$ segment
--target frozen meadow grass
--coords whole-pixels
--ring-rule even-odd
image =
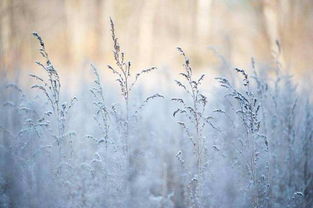
[[[135,73],[121,48],[118,41],[114,23],[110,20],[113,45],[113,55],[115,63],[103,69],[91,65],[89,70],[94,82],[84,81],[76,92],[75,97],[69,97],[67,91],[60,79],[61,74],[53,65],[40,35],[36,33],[32,34],[38,40],[43,61],[37,63],[46,76],[30,75],[33,80],[31,90],[19,88],[19,83],[14,84],[3,78],[1,83],[0,156],[0,207],[128,207],[140,208],[155,207],[159,208],[184,207],[200,208],[204,207],[299,208],[313,208],[313,107],[310,101],[312,95],[298,90],[291,77],[284,74],[278,61],[273,67],[267,66],[276,74],[271,76],[258,68],[252,59],[251,69],[234,69],[214,79],[210,79],[204,74],[198,76],[192,66],[192,62],[182,48],[178,48],[178,53],[183,57],[183,69],[172,81],[173,87],[167,87],[165,94],[158,91],[159,85],[147,93],[139,83],[159,73],[156,67],[147,68]],[[114,75],[119,91],[103,81],[103,76]]]

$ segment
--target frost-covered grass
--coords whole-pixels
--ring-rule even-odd
[[[225,70],[228,74],[211,79],[204,74],[198,76],[192,66],[192,62],[181,48],[177,48],[183,59],[183,66],[178,76],[168,82],[175,84],[162,90],[160,85],[147,92],[139,83],[151,79],[161,72],[154,66],[135,73],[120,46],[116,34],[113,22],[111,21],[114,63],[110,64],[107,69],[99,69],[92,64],[88,70],[94,81],[84,80],[78,87],[75,97],[68,96],[68,90],[61,81],[62,74],[54,67],[41,37],[35,32],[34,37],[39,40],[40,50],[43,61],[36,63],[45,71],[45,76],[31,75],[33,86],[21,89],[19,83],[12,84],[4,78],[1,83],[0,156],[0,207],[132,207],[137,208],[158,207],[217,207],[286,208],[313,207],[313,106],[310,102],[311,95],[298,90],[291,77],[283,74],[279,64],[267,69],[276,75],[270,75],[263,70],[257,70],[253,59],[251,69]],[[112,73],[116,80],[116,87],[101,80]]]

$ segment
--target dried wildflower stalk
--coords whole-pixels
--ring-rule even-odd
[[[134,88],[137,82],[142,75],[150,72],[156,70],[156,67],[151,67],[143,70],[138,73],[133,77],[131,71],[132,73],[131,66],[131,62],[125,59],[125,53],[121,51],[119,43],[115,33],[115,27],[113,22],[110,17],[110,22],[113,44],[113,53],[116,66],[115,68],[108,64],[108,69],[116,76],[116,80],[120,87],[122,97],[124,102],[125,110],[124,119],[120,119],[115,105],[111,107],[112,113],[119,122],[122,123],[123,135],[122,135],[124,140],[123,143],[124,146],[123,149],[126,159],[126,174],[125,172],[126,178],[126,193],[127,197],[126,201],[129,201],[130,193],[129,184],[128,184],[130,165],[129,135],[130,119],[131,117],[135,117],[148,102],[153,99],[163,97],[163,96],[159,94],[155,94],[146,98],[143,102],[134,113],[131,113],[130,106],[130,98]]]
[[[175,117],[179,114],[183,115],[191,124],[193,126],[189,126],[184,122],[179,121],[178,124],[182,126],[193,145],[197,156],[196,162],[198,169],[199,174],[202,166],[203,154],[204,148],[203,133],[204,127],[208,124],[212,126],[211,120],[214,118],[210,116],[204,116],[205,111],[207,103],[207,97],[203,95],[200,91],[200,86],[203,80],[205,75],[203,74],[197,79],[193,79],[192,70],[189,59],[180,47],[178,50],[184,58],[184,65],[185,72],[180,73],[184,80],[182,81],[175,80],[176,84],[184,90],[188,96],[192,101],[190,106],[187,99],[183,98],[172,98],[172,101],[174,101],[181,105],[181,106],[174,111],[173,116]],[[195,130],[193,133],[193,129]]]
[[[211,122],[213,117],[204,115],[205,113],[207,102],[207,97],[200,92],[200,86],[205,76],[203,73],[198,79],[193,79],[193,72],[190,63],[189,59],[181,48],[177,48],[184,59],[184,63],[183,66],[186,71],[179,74],[183,79],[183,81],[175,80],[176,84],[184,90],[187,95],[187,98],[172,98],[172,101],[176,102],[181,106],[174,111],[173,116],[175,117],[179,114],[185,118],[185,121],[179,121],[177,122],[184,130],[187,136],[190,140],[192,142],[195,155],[195,164],[197,172],[192,178],[190,182],[186,187],[190,196],[188,197],[193,207],[199,207],[199,189],[198,185],[202,174],[204,162],[204,138],[203,131],[206,125],[208,124],[214,127]],[[189,106],[188,99],[192,99]]]
[[[250,181],[252,181],[252,187],[254,187],[255,193],[252,200],[253,207],[260,207],[261,203],[265,203],[260,201],[260,193],[259,189],[261,185],[260,182],[260,175],[265,176],[257,172],[257,163],[260,157],[259,153],[257,149],[257,142],[258,138],[264,139],[264,143],[268,152],[268,142],[267,137],[259,134],[260,126],[261,123],[259,119],[260,107],[261,109],[260,102],[257,97],[250,88],[250,81],[247,73],[242,69],[235,68],[235,71],[239,73],[243,76],[243,80],[244,94],[234,88],[226,78],[222,78],[220,77],[216,78],[220,83],[222,87],[226,88],[229,92],[228,96],[234,99],[238,104],[240,109],[235,112],[239,115],[245,128],[246,138],[245,142],[247,146],[246,151],[249,151],[250,158],[248,160],[246,164],[250,178]],[[264,185],[267,192],[268,190],[268,184]]]
[[[104,137],[105,147],[107,151],[107,149],[109,134],[109,114],[110,114],[109,110],[105,104],[104,92],[103,88],[101,84],[100,77],[96,68],[94,65],[91,65],[91,69],[92,69],[94,74],[95,74],[96,79],[94,81],[95,86],[91,89],[90,90],[95,100],[94,99],[94,104],[96,108],[96,114],[94,118],[102,131],[103,137]],[[103,141],[103,140],[98,141],[98,143],[104,142]]]
[[[137,81],[143,74],[148,73],[152,71],[158,69],[155,67],[151,67],[143,70],[135,75],[133,79],[131,72],[131,62],[126,60],[125,59],[125,53],[121,51],[119,43],[115,33],[115,27],[113,22],[111,18],[110,19],[111,31],[112,35],[113,45],[113,49],[114,59],[117,67],[115,68],[110,65],[108,67],[116,77],[116,80],[119,84],[124,102],[125,108],[125,151],[128,155],[128,148],[129,126],[130,112],[129,105],[130,95]],[[150,100],[159,97],[164,97],[158,94],[155,94],[145,99],[143,103],[135,113],[136,113]]]
[[[34,32],[33,34],[35,38],[39,41],[40,47],[39,51],[45,61],[45,65],[40,62],[36,62],[41,68],[45,70],[48,76],[48,80],[44,80],[44,79],[36,75],[32,74],[30,76],[35,79],[38,83],[31,87],[38,89],[44,93],[49,102],[53,112],[46,113],[46,116],[54,115],[57,121],[58,130],[58,134],[55,138],[58,146],[60,146],[60,142],[66,137],[65,132],[65,125],[66,117],[69,111],[72,107],[74,103],[77,99],[75,97],[71,100],[69,104],[64,103],[60,105],[60,93],[61,85],[58,73],[50,60],[43,41],[38,33]]]

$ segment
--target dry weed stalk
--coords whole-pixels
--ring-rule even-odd
[[[34,32],[33,34],[35,38],[39,41],[40,47],[39,51],[41,55],[45,61],[45,65],[37,61],[36,64],[38,64],[41,68],[45,70],[48,76],[48,80],[44,80],[44,79],[34,74],[29,75],[35,79],[38,83],[31,87],[38,89],[44,93],[49,102],[52,109],[52,112],[45,113],[45,116],[49,117],[52,114],[55,118],[57,123],[58,129],[58,134],[55,138],[58,146],[60,146],[60,144],[68,135],[65,134],[65,124],[69,111],[72,107],[75,101],[77,100],[76,97],[72,98],[69,104],[63,103],[62,105],[60,102],[60,94],[61,86],[60,79],[58,73],[50,60],[43,41],[38,33]]]
[[[104,129],[103,131],[105,140],[107,146],[108,135],[109,131],[109,124],[110,116],[117,120],[118,124],[118,128],[122,130],[123,151],[125,158],[125,167],[126,197],[126,201],[129,201],[130,194],[130,190],[129,183],[131,165],[130,162],[131,155],[130,144],[130,125],[132,117],[136,117],[145,105],[150,101],[156,98],[163,98],[163,96],[159,94],[155,94],[146,98],[138,107],[134,112],[130,107],[130,99],[135,86],[137,82],[143,75],[148,73],[157,69],[156,67],[151,67],[143,70],[138,73],[134,76],[132,75],[131,62],[125,59],[125,53],[121,49],[120,45],[116,36],[114,21],[110,17],[110,24],[113,43],[113,54],[115,62],[115,67],[108,65],[108,68],[116,78],[116,82],[119,84],[121,92],[121,96],[123,100],[124,108],[124,112],[117,108],[119,107],[113,104],[109,109],[105,105],[102,86],[101,87],[99,75],[96,69],[93,65],[92,67],[96,77],[95,81],[96,87],[91,90],[92,93],[96,99],[95,105],[98,107],[97,116],[100,116],[101,122]],[[98,118],[95,119],[99,120]]]
[[[243,69],[235,68],[236,72],[241,74],[243,77],[242,83],[244,91],[243,93],[233,87],[227,79],[220,77],[216,78],[220,83],[222,87],[226,88],[230,92],[226,96],[233,98],[238,104],[240,108],[236,112],[239,116],[245,128],[245,132],[246,136],[245,140],[240,140],[241,143],[247,146],[247,149],[244,151],[248,151],[249,158],[245,165],[247,167],[250,178],[251,183],[248,187],[254,188],[255,192],[252,199],[253,207],[260,207],[262,203],[267,203],[265,202],[260,202],[260,187],[265,187],[265,194],[268,194],[268,188],[269,184],[265,184],[265,186],[262,186],[260,178],[264,180],[268,177],[268,173],[266,176],[260,172],[258,172],[258,162],[261,156],[258,148],[258,144],[257,140],[262,139],[264,140],[265,147],[268,153],[269,144],[267,137],[259,134],[261,121],[259,119],[260,109],[261,107],[260,102],[255,94],[251,88],[250,84],[250,80],[247,73]],[[266,167],[266,171],[268,172],[269,167]],[[267,178],[267,183],[270,180]],[[267,166],[269,165],[267,160]]]
[[[187,136],[190,140],[192,144],[195,155],[195,164],[197,172],[192,178],[187,188],[190,195],[189,197],[193,207],[199,207],[199,189],[198,185],[201,178],[203,174],[203,168],[205,161],[204,150],[205,152],[205,145],[203,131],[207,124],[214,127],[211,121],[214,118],[210,116],[205,116],[205,112],[207,104],[207,98],[201,91],[200,87],[205,76],[203,73],[198,79],[193,79],[193,72],[191,67],[189,58],[186,55],[182,49],[178,47],[177,49],[184,59],[184,63],[183,65],[185,72],[180,73],[181,78],[182,76],[183,81],[175,80],[176,84],[181,88],[182,88],[187,95],[187,97],[175,98],[171,99],[176,102],[181,106],[174,111],[173,116],[175,117],[179,114],[185,118],[185,121],[179,121],[177,122],[184,130]],[[188,99],[192,99],[190,103]]]
[[[130,95],[137,81],[143,74],[148,73],[152,71],[158,69],[155,67],[151,67],[143,70],[136,74],[134,78],[132,77],[131,70],[131,62],[125,59],[125,53],[121,51],[119,43],[115,33],[115,28],[113,20],[110,17],[110,22],[113,44],[113,52],[114,58],[117,68],[115,68],[110,65],[108,67],[116,77],[116,80],[119,84],[124,102],[125,108],[125,123],[124,121],[125,129],[124,135],[125,137],[125,151],[128,155],[128,148],[129,126],[130,115],[131,117],[129,106],[130,99]],[[159,97],[164,97],[158,94],[155,94],[145,99],[144,103],[138,108],[141,109],[144,105],[146,103],[150,100]]]

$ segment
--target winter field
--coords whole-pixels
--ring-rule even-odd
[[[74,91],[68,88],[66,78],[55,66],[53,59],[46,47],[50,43],[37,33],[33,33],[38,49],[38,61],[31,75],[17,75],[14,80],[1,75],[0,105],[0,207],[53,208],[229,208],[313,208],[313,115],[312,92],[301,86],[311,86],[304,80],[295,80],[283,70],[279,60],[280,45],[277,41],[277,53],[273,55],[273,62],[261,67],[255,59],[251,59],[250,67],[246,69],[237,68],[220,56],[220,73],[216,76],[208,71],[204,75],[193,68],[193,61],[181,47],[176,50],[182,66],[169,76],[166,68],[150,66],[141,71],[134,71],[132,64],[118,39],[128,38],[118,33],[118,26],[111,21],[111,44],[114,61],[107,66],[88,65],[84,71],[89,78],[76,77],[78,84]],[[30,84],[22,84],[21,79],[28,79]]]

